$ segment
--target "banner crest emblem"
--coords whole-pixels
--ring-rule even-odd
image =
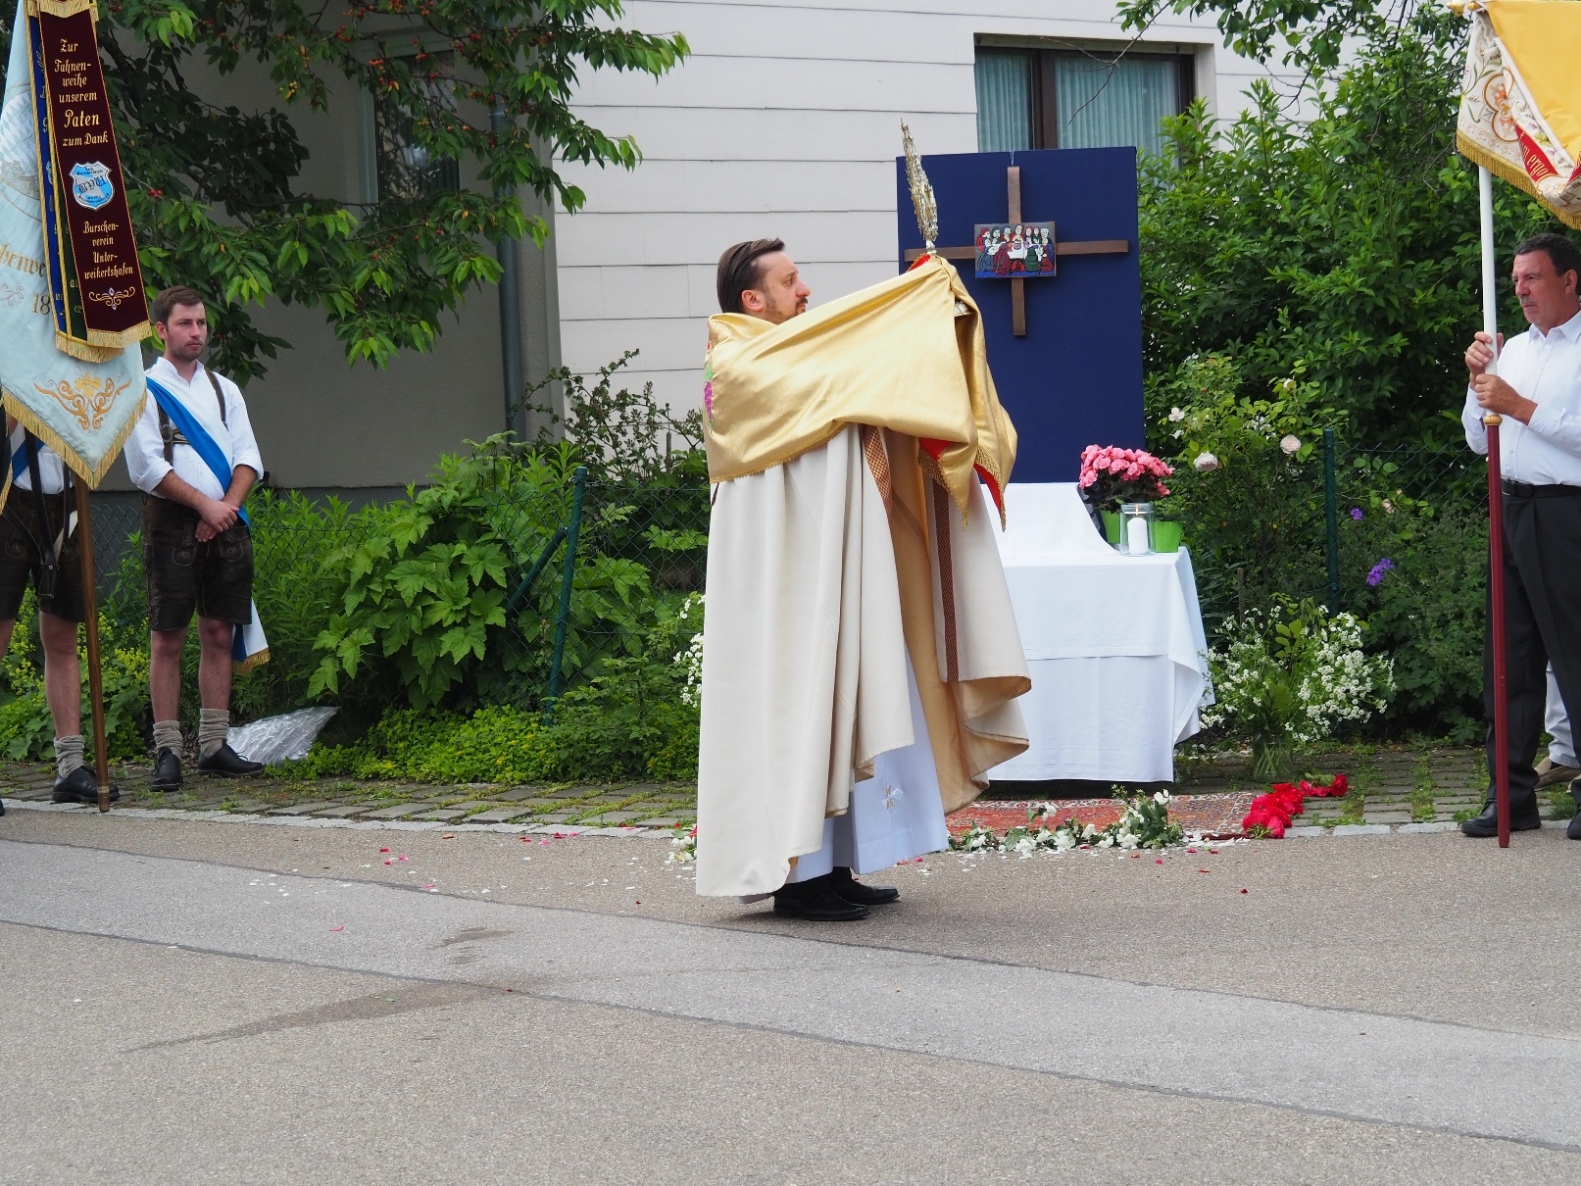
[[[80,205],[92,210],[97,210],[109,204],[116,194],[109,167],[98,161],[77,163],[71,170],[73,199]]]

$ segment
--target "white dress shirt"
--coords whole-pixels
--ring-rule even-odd
[[[225,399],[226,415],[222,423],[214,388],[203,365],[199,363],[190,383],[182,379],[170,360],[160,356],[148,370],[146,375],[168,389],[207,430],[234,468],[245,464],[261,477],[264,469],[242,395],[231,379],[215,376]],[[178,477],[211,499],[222,500],[226,491],[192,446],[178,443],[173,448],[173,465],[165,461],[164,442],[160,434],[158,405],[150,392],[144,411],[130,434],[124,452],[132,483],[150,494],[173,469]]]
[[[62,459],[40,440],[37,444],[37,457],[43,494],[58,495],[64,490]],[[10,435],[10,442],[13,459],[22,454],[25,443],[25,430],[19,423]],[[19,473],[13,470],[15,486],[31,491],[32,486],[29,468],[24,464]]]
[[[1544,335],[1533,325],[1524,333],[1510,337],[1498,358],[1497,373],[1519,394],[1538,405],[1527,425],[1510,416],[1503,416],[1500,431],[1502,478],[1530,484],[1563,484],[1581,487],[1581,312]],[[1462,417],[1468,444],[1477,454],[1487,454],[1487,431],[1481,419],[1484,412],[1469,389]]]

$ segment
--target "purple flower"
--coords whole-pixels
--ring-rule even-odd
[[[1369,586],[1376,587],[1381,583],[1386,572],[1392,571],[1395,567],[1390,558],[1384,557],[1368,573],[1366,582]]]
[[[1353,507],[1350,511],[1350,517],[1355,521],[1361,521],[1363,518],[1363,511],[1358,507]]]

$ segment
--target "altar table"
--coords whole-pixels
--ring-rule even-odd
[[[1147,782],[1172,780],[1174,744],[1199,731],[1198,709],[1212,703],[1206,642],[1189,551],[1130,557],[1119,553],[1098,534],[1073,483],[1011,484],[1006,489],[1007,531],[997,531],[997,511],[989,504],[1033,689],[1019,700],[1032,742],[1028,751],[990,771],[993,780],[1067,779]]]

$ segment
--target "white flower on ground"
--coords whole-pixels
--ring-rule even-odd
[[[1205,473],[1215,470],[1219,467],[1219,460],[1210,452],[1203,452],[1196,457],[1193,462],[1193,467],[1199,472]]]
[[[1280,447],[1283,452],[1288,455],[1294,455],[1301,447],[1301,440],[1292,434],[1288,434],[1280,440]]]

